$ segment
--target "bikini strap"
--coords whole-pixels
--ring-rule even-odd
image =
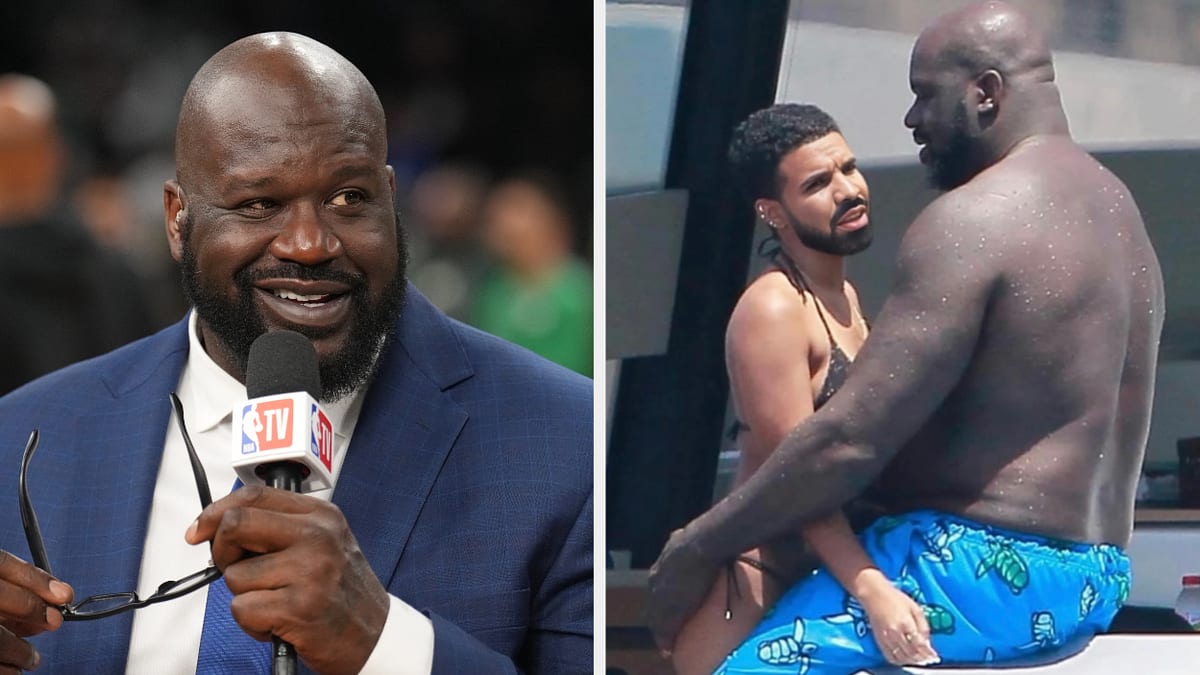
[[[826,318],[821,307],[821,303],[809,286],[803,274],[792,260],[780,250],[776,255],[775,261],[782,269],[789,280],[798,291],[809,294],[812,298],[820,319],[826,331],[831,348],[838,348]],[[782,259],[783,264],[779,264]]]
[[[741,591],[736,578],[736,565],[741,562],[761,572],[766,576],[771,577],[779,586],[784,588],[788,585],[782,574],[754,558],[744,555],[739,555],[730,563],[726,567],[726,606],[724,614],[724,619],[729,622],[733,617],[733,598],[734,594],[741,600]]]

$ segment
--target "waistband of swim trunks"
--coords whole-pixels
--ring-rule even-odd
[[[1094,544],[1050,537],[994,526],[950,513],[933,510],[920,510],[906,513],[900,516],[930,523],[939,521],[961,525],[964,529],[963,536],[982,539],[999,538],[1014,542],[1023,542],[1031,545],[1037,549],[1043,549],[1049,552],[1063,550],[1083,554],[1097,554],[1110,559],[1118,565],[1128,565],[1128,560],[1123,549],[1112,544]]]

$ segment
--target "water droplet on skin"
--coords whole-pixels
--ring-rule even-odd
[[[946,296],[942,296],[941,298],[941,302],[944,303],[946,303],[948,299],[947,298]]]

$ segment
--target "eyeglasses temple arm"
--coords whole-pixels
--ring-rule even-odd
[[[23,454],[19,482],[19,499],[22,522],[33,561],[36,566],[49,574],[53,575],[41,535],[39,525],[28,494],[26,476],[29,463],[38,445],[39,437],[39,429],[34,429],[30,436]]]
[[[198,457],[187,429],[184,419],[184,412],[181,402],[173,391],[169,396],[176,414],[181,432],[189,457],[202,508],[206,508],[213,502],[206,473]]]

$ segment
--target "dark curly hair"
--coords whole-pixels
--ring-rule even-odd
[[[801,146],[834,132],[840,133],[839,127],[830,115],[814,105],[789,103],[775,105],[753,113],[735,128],[728,152],[728,156],[736,181],[744,196],[751,201],[761,198],[777,198],[779,193],[778,166],[784,155]]]

